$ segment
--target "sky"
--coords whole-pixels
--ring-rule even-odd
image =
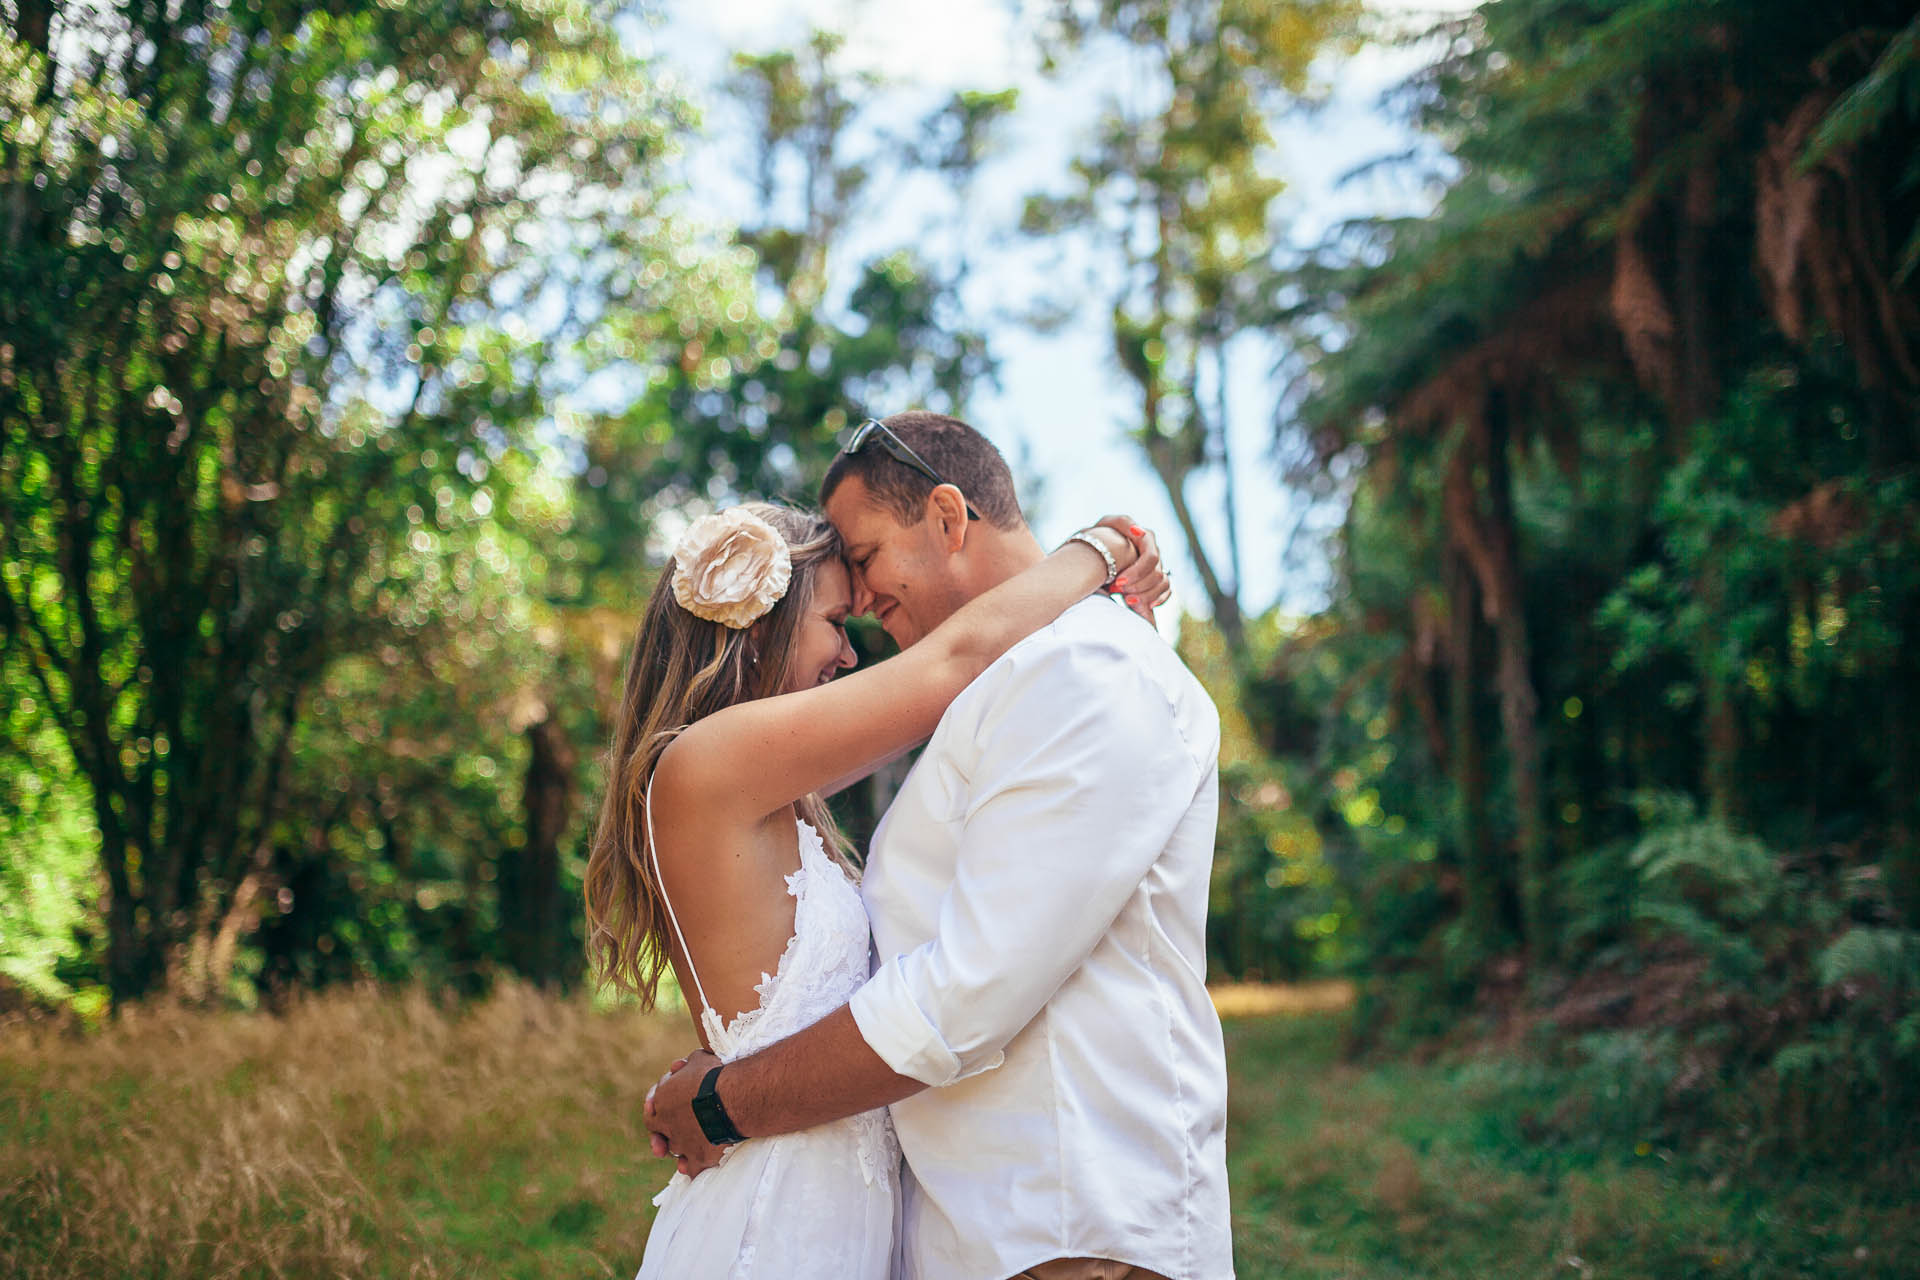
[[[1025,195],[1063,185],[1069,160],[1085,143],[1109,86],[1125,83],[1125,67],[1108,60],[1076,64],[1056,78],[1042,76],[1032,32],[1037,0],[953,0],[916,4],[870,0],[662,0],[648,40],[688,80],[682,87],[706,112],[708,141],[690,146],[685,163],[693,208],[721,225],[736,223],[751,195],[742,154],[721,143],[741,119],[716,87],[731,50],[760,52],[798,45],[811,25],[843,33],[845,66],[886,76],[881,117],[912,120],[958,89],[1020,89],[997,155],[979,174],[967,230],[970,273],[964,299],[971,321],[986,328],[1000,364],[1000,387],[976,391],[966,416],[1006,452],[1023,480],[1040,482],[1034,529],[1047,546],[1104,514],[1123,510],[1155,528],[1171,555],[1177,609],[1204,615],[1207,604],[1163,489],[1124,431],[1135,409],[1109,356],[1108,297],[1087,277],[1087,255],[1014,235]],[[1324,109],[1277,124],[1277,172],[1289,183],[1282,211],[1292,243],[1305,245],[1342,218],[1423,211],[1433,198],[1407,175],[1383,171],[1343,184],[1341,178],[1366,160],[1405,150],[1414,138],[1379,107],[1381,94],[1421,64],[1425,50],[1373,46],[1321,69],[1331,95]],[[1280,484],[1272,453],[1279,353],[1258,340],[1238,349],[1228,387],[1230,444],[1240,500],[1243,610],[1307,611],[1322,603],[1327,569],[1310,536],[1297,542],[1293,560],[1281,554],[1303,513]],[[931,246],[945,196],[929,185],[897,191],[868,210],[846,255],[849,264],[902,245]],[[1225,532],[1219,483],[1196,479],[1188,497],[1216,563],[1224,556]],[[1069,323],[1038,334],[1017,318],[1038,301],[1035,281],[1068,304]],[[1406,20],[1472,7],[1460,0],[1416,4],[1376,0],[1376,12]],[[1337,513],[1310,513],[1322,525]]]

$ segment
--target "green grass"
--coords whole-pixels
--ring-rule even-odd
[[[89,1035],[0,1028],[0,1276],[30,1280],[58,1277],[623,1277],[636,1270],[665,1166],[648,1158],[639,1115],[643,1090],[686,1037],[683,1022],[507,990],[481,1005],[450,1009],[415,993],[350,992],[308,1000],[281,1018],[153,1010]],[[1233,1084],[1229,1139],[1239,1273],[1247,1280],[1746,1276],[1920,1276],[1920,1216],[1898,1196],[1835,1177],[1732,1177],[1654,1145],[1618,1139],[1555,1137],[1540,1117],[1567,1113],[1568,1079],[1513,1060],[1341,1062],[1344,1013],[1312,1012],[1234,1018],[1227,1025]]]
[[[1912,1179],[1893,1177],[1871,1185],[1835,1174],[1789,1176],[1782,1171],[1718,1172],[1647,1141],[1558,1136],[1545,1118],[1577,1098],[1568,1079],[1514,1060],[1485,1059],[1421,1065],[1405,1060],[1359,1066],[1340,1062],[1341,1014],[1229,1022],[1228,1042],[1233,1078],[1228,1139],[1238,1268],[1243,1280],[1363,1277],[1367,1280],[1564,1277],[1912,1277],[1920,1274],[1920,1210],[1888,1188]]]

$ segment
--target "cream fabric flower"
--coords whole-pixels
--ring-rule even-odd
[[[771,524],[741,506],[700,518],[689,527],[674,549],[675,567],[672,586],[678,604],[696,616],[735,629],[745,628],[768,612],[786,593],[791,579],[791,555],[785,539]]]

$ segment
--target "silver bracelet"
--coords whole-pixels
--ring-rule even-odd
[[[1099,554],[1107,569],[1107,576],[1102,585],[1102,590],[1111,585],[1119,576],[1120,570],[1113,555],[1089,529],[1082,529],[1069,536],[1067,542],[1080,542],[1091,547]]]

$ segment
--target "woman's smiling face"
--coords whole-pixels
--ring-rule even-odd
[[[813,596],[807,612],[795,632],[794,649],[784,692],[795,692],[826,683],[844,669],[852,668],[857,662],[844,626],[854,606],[848,570],[840,559],[831,559],[819,564],[814,573]]]

